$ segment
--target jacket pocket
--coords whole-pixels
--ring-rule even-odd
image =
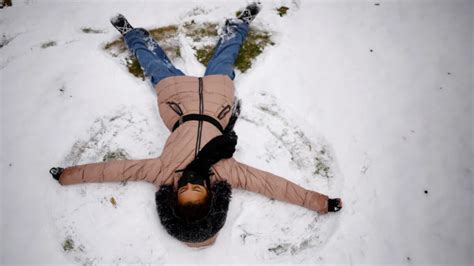
[[[220,120],[224,118],[231,110],[231,106],[230,105],[226,105],[219,113],[217,116],[218,119]]]
[[[178,103],[169,101],[170,102],[166,102],[173,111],[180,116],[182,116],[184,114],[182,110],[182,109]]]

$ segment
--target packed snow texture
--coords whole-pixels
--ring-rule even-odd
[[[344,208],[340,213],[323,215],[246,191],[234,190],[226,223],[214,245],[204,249],[191,249],[169,236],[159,223],[154,200],[155,187],[147,183],[93,184],[61,186],[48,174],[49,167],[98,162],[113,153],[131,159],[158,157],[169,133],[159,118],[155,94],[148,79],[143,81],[131,75],[123,64],[103,49],[104,44],[120,36],[108,21],[114,14],[123,13],[134,26],[148,28],[178,24],[192,16],[196,20],[222,24],[248,3],[244,1],[52,1],[24,0],[0,10],[1,159],[1,263],[77,263],[81,264],[118,263],[318,263],[469,264],[473,263],[473,211],[472,22],[473,5],[471,1],[262,1],[263,9],[254,22],[253,26],[271,31],[276,44],[265,49],[245,74],[236,75],[237,96],[243,100],[242,115],[236,126],[239,142],[235,156],[238,160],[285,177],[300,185],[344,200]],[[188,75],[201,76],[205,68],[195,59],[189,38],[179,37],[182,59],[174,63]],[[276,8],[289,6],[288,14],[280,18]],[[90,34],[80,29],[86,27],[94,29]]]

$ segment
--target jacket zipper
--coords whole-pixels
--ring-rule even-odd
[[[196,158],[200,150],[201,143],[202,129],[203,122],[204,121],[200,120],[198,122],[198,128],[196,144],[195,151],[195,158]],[[203,92],[203,81],[201,76],[199,79],[198,77],[199,85],[199,114],[202,115],[204,111]]]

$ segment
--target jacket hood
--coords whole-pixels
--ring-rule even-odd
[[[211,190],[212,198],[209,213],[204,217],[198,220],[189,223],[180,218],[176,213],[174,209],[176,193],[172,185],[161,185],[155,196],[159,218],[168,233],[180,241],[190,243],[195,243],[204,242],[214,237],[223,226],[224,226],[231,197],[231,187],[229,183],[224,180],[212,183]]]

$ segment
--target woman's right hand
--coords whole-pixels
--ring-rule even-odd
[[[51,171],[49,171],[53,178],[57,180],[59,183],[59,179],[64,170],[64,168],[58,167],[54,167],[49,170]]]

